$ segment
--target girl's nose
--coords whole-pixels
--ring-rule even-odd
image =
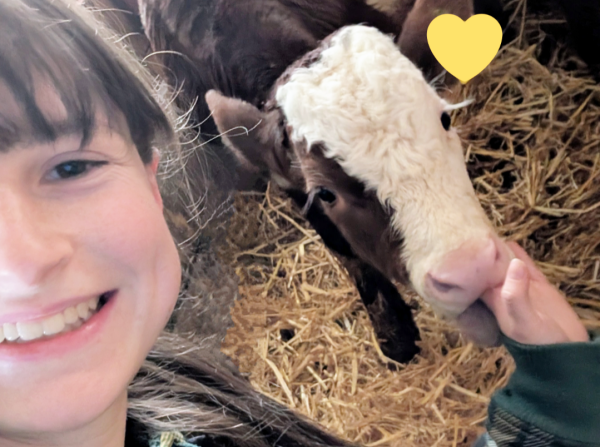
[[[0,193],[0,298],[8,298],[28,295],[66,265],[72,253],[72,246],[63,229],[59,227],[55,218],[57,214],[49,212],[33,201],[27,201],[13,193]]]

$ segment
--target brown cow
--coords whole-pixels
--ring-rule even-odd
[[[253,130],[239,136],[225,135],[224,141],[251,164],[266,167],[274,174],[273,179],[287,189],[303,188],[309,196],[306,207],[319,206],[347,239],[359,259],[374,267],[388,278],[410,283],[441,315],[462,323],[462,331],[481,344],[496,344],[498,332],[495,320],[479,299],[485,289],[500,283],[512,254],[497,236],[478,202],[467,174],[460,142],[450,123],[447,111],[453,108],[439,97],[413,63],[400,53],[390,38],[371,27],[356,25],[342,28],[324,41],[321,46],[290,67],[276,83],[262,109],[240,100],[226,97],[212,90],[205,96],[221,132],[238,126]]]
[[[315,3],[304,0],[272,0],[267,2],[218,0],[200,2],[187,0],[141,0],[140,11],[145,30],[154,50],[163,52],[161,59],[173,84],[181,87],[184,98],[201,97],[194,109],[197,122],[203,121],[209,113],[202,94],[212,87],[229,96],[247,101],[242,107],[263,107],[272,86],[285,69],[305,53],[316,47],[321,39],[344,24],[365,22],[397,37],[399,28],[398,23],[359,0],[338,0]],[[361,244],[353,240],[358,235],[340,232],[341,227],[334,225],[320,202],[313,200],[315,195],[326,195],[325,189],[307,195],[305,188],[304,171],[293,168],[289,152],[267,145],[263,155],[269,159],[266,163],[256,159],[249,162],[246,156],[236,157],[243,162],[239,171],[248,186],[260,173],[260,168],[274,176],[299,205],[306,208],[308,220],[322,237],[325,243],[341,260],[355,281],[369,313],[384,353],[395,360],[403,362],[412,358],[418,351],[415,342],[419,335],[410,311],[389,279],[396,277],[381,261],[373,262],[372,255],[364,251]],[[361,228],[359,236],[364,241],[372,240],[376,247],[388,241],[391,249],[398,244],[389,237],[382,237],[380,230],[385,227],[385,216],[377,207],[377,202],[369,197],[370,207],[379,215],[378,226]],[[203,134],[216,134],[212,119],[202,125]],[[271,122],[275,138],[284,136]]]
[[[341,161],[343,156],[331,151],[330,145],[316,140],[301,151],[302,141],[292,141],[283,124],[291,120],[273,94],[290,86],[283,76],[267,98],[265,87],[289,60],[289,55],[311,46],[323,30],[323,22],[330,24],[341,17],[351,23],[358,17],[387,33],[390,25],[361,2],[310,2],[298,0],[238,3],[227,1],[202,5],[202,20],[182,7],[184,0],[170,11],[163,5],[160,21],[155,13],[146,15],[146,30],[156,50],[173,50],[184,54],[199,73],[187,76],[178,63],[173,63],[174,54],[167,56],[167,66],[184,81],[192,84],[192,95],[202,93],[210,83],[228,99],[213,93],[206,97],[222,133],[241,126],[254,131],[246,137],[225,136],[224,140],[237,154],[244,174],[266,171],[304,207],[310,222],[323,237],[325,243],[339,255],[356,280],[379,337],[388,339],[383,351],[395,359],[410,357],[417,351],[412,349],[410,337],[416,333],[405,306],[395,308],[390,303],[401,302],[387,279],[405,280],[407,275],[415,289],[436,307],[439,313],[459,321],[465,331],[484,344],[494,344],[497,330],[489,312],[475,296],[502,275],[510,253],[494,234],[476,201],[463,165],[453,158],[446,160],[444,150],[429,153],[444,160],[443,168],[425,157],[396,165],[420,173],[407,184],[422,187],[421,196],[409,188],[407,196],[413,199],[409,207],[399,197],[382,199],[377,181],[390,180],[384,177],[371,178]],[[502,10],[494,0],[478,0],[472,9],[466,2],[417,0],[404,25],[399,44],[410,55],[410,45],[425,47],[427,20],[420,19],[438,5],[435,14],[456,13],[465,18],[472,13],[496,13]],[[344,126],[331,117],[340,118],[341,112],[325,117],[311,107],[302,87],[295,100],[298,110],[306,110],[298,119],[302,125],[304,119],[318,120],[333,136]],[[317,66],[321,51],[310,53],[293,70]],[[422,50],[411,56],[426,74],[431,58],[419,59]],[[383,151],[381,155],[383,167],[394,166],[392,152]],[[343,83],[339,81],[321,92],[328,98]],[[442,127],[449,128],[450,117],[442,110],[439,115]],[[413,20],[418,31],[410,38],[403,39]],[[348,128],[362,130],[366,140],[370,127],[353,124]],[[412,135],[414,153],[421,153],[419,138]],[[367,271],[383,276],[363,283]],[[417,108],[413,119],[432,116]],[[448,146],[456,158],[456,138]],[[366,166],[373,158],[365,157],[358,165]],[[381,76],[379,85],[389,85],[388,78]],[[417,102],[431,94],[426,92],[412,100]],[[429,222],[434,215],[440,221],[439,226]],[[418,137],[427,138],[427,129],[422,129]],[[411,107],[401,107],[396,111],[400,115]],[[315,101],[321,109],[336,102],[321,104]],[[355,118],[368,106],[355,110]],[[347,142],[348,135],[337,135]],[[439,197],[446,197],[447,201],[441,204]],[[393,186],[402,192],[401,183]],[[431,173],[422,169],[429,164]],[[385,188],[392,190],[392,181]]]
[[[181,87],[181,99],[200,97],[194,109],[196,122],[204,121],[209,111],[203,99],[206,90],[213,88],[259,105],[263,102],[276,80],[294,61],[318,45],[318,41],[345,24],[366,21],[392,33],[397,27],[387,16],[368,6],[361,0],[339,0],[316,3],[307,1],[233,1],[229,0],[207,1],[172,0],[166,1],[142,0],[139,11],[154,51],[166,51],[160,58],[152,57],[153,62],[159,60],[171,77],[172,84]],[[418,333],[410,309],[404,302],[393,284],[378,270],[357,258],[350,245],[319,207],[315,206],[307,212],[307,218],[322,237],[325,243],[342,261],[355,281],[371,317],[383,351],[392,359],[403,362],[410,360],[418,351],[416,344]],[[246,166],[250,169],[237,170],[248,187],[258,176],[254,166]],[[116,9],[129,9],[121,0],[94,0],[95,6],[106,7],[112,3]],[[307,196],[302,188],[287,191],[301,207],[306,203]],[[201,129],[204,136],[216,135],[217,129],[212,120],[207,120]],[[240,160],[228,158],[226,153],[220,153],[225,165],[235,165]],[[118,11],[111,11],[111,20],[113,25]],[[131,31],[136,31],[128,17]]]

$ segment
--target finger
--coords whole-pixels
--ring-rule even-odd
[[[533,277],[540,280],[547,280],[544,274],[540,271],[535,262],[522,247],[515,242],[512,241],[507,244],[511,249],[516,257],[525,263],[525,264],[529,270],[529,274]]]
[[[483,294],[482,299],[484,302],[493,313],[503,333],[509,337],[514,338],[518,335],[519,328],[523,326],[527,327],[531,324],[530,320],[535,319],[535,314],[529,301],[528,288],[529,286],[527,269],[524,263],[518,259],[513,259],[509,265],[506,278],[501,286],[488,290]]]
[[[522,343],[531,344],[545,344],[558,342],[565,339],[565,335],[561,328],[552,319],[545,318],[537,312],[530,296],[530,282],[529,271],[525,263],[518,258],[512,260],[509,266],[506,279],[500,293],[500,301],[505,309],[507,330],[505,334],[509,337]]]
[[[532,259],[528,254],[519,244],[514,241],[511,241],[506,244],[511,248],[511,249],[517,258],[519,259],[529,266],[531,265],[535,265],[534,261]]]
[[[526,264],[519,259],[513,259],[509,265],[506,278],[501,290],[500,296],[506,309],[508,317],[512,320],[511,323],[519,325],[523,325],[532,324],[537,316],[531,302],[529,295],[529,274]]]

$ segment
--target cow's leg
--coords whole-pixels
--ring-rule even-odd
[[[415,343],[420,339],[419,331],[414,321],[411,309],[405,302],[395,286],[383,275],[368,264],[358,261],[354,267],[352,275],[356,284],[363,303],[367,310],[381,349],[386,356],[400,363],[406,363],[413,359],[421,350]]]
[[[404,364],[409,361],[420,351],[415,342],[420,339],[418,329],[414,321],[410,307],[406,304],[395,286],[377,270],[358,259],[352,250],[350,245],[335,225],[322,211],[318,206],[314,205],[309,208],[306,217],[310,224],[321,237],[326,247],[334,253],[344,266],[356,285],[362,301],[366,307],[382,352],[391,359]],[[299,207],[303,207],[306,202],[306,194],[298,191],[287,191]]]

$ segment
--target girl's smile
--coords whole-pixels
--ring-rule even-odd
[[[16,323],[4,323],[0,335],[0,340],[4,339],[0,344],[0,361],[40,361],[44,358],[64,356],[68,351],[79,349],[101,334],[114,307],[113,303],[118,295],[117,291],[112,291],[97,297],[84,301],[80,301],[77,305],[68,307],[63,311],[40,320],[26,321],[20,321]]]
[[[58,334],[68,325],[76,323],[78,319],[85,321],[98,310],[98,305],[105,304],[112,292],[107,292],[102,294],[97,294],[86,297],[81,297],[62,302],[45,309],[36,309],[32,312],[26,311],[9,315],[0,315],[0,344],[5,340],[16,341],[20,338],[24,342],[47,336]]]

